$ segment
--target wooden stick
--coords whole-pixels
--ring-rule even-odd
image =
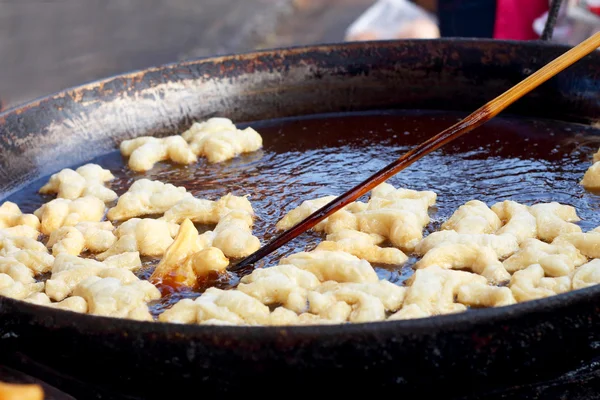
[[[335,212],[357,199],[405,168],[409,166],[426,155],[468,132],[480,126],[494,117],[517,100],[546,81],[593,51],[600,46],[600,31],[574,47],[496,98],[484,105],[462,120],[414,148],[364,181],[321,208],[290,229],[277,236],[269,243],[231,267],[230,270],[238,270],[254,263],[314,226]]]

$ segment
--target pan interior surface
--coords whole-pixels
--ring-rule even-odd
[[[264,145],[262,150],[244,155],[223,163],[211,164],[202,159],[196,164],[181,167],[164,161],[145,173],[136,173],[126,167],[127,161],[118,151],[90,160],[112,171],[117,178],[108,185],[120,195],[137,179],[148,178],[183,186],[196,197],[214,200],[228,193],[248,195],[257,216],[254,232],[264,244],[276,234],[275,225],[285,214],[303,201],[329,195],[339,195],[413,147],[460,119],[465,114],[442,111],[383,111],[356,113],[327,114],[254,122],[250,125],[263,135]],[[599,130],[586,125],[506,115],[499,117],[421,160],[388,181],[395,186],[419,190],[432,190],[438,194],[437,205],[430,211],[431,221],[424,234],[438,230],[443,222],[461,205],[470,200],[480,200],[490,205],[505,200],[512,200],[529,205],[553,201],[574,206],[582,219],[579,223],[585,232],[600,225],[600,197],[584,190],[579,183],[600,143]],[[197,297],[206,286],[232,288],[239,282],[240,275],[231,273],[211,281],[198,290],[184,289],[173,291],[151,305],[151,310],[155,316],[180,299]],[[38,190],[48,180],[47,176],[29,184],[6,199],[18,204],[24,212],[32,212],[53,197],[38,194]],[[294,252],[312,249],[323,237],[320,233],[308,232],[259,262],[258,267],[276,265],[279,258]],[[400,285],[413,273],[412,266],[417,259],[413,257],[403,266],[375,265],[379,277]],[[144,258],[144,267],[137,273],[141,277],[148,278],[159,259]],[[203,231],[210,226],[198,226]]]

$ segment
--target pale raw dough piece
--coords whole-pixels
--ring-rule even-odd
[[[388,319],[388,321],[402,320],[411,319],[424,318],[432,316],[427,312],[422,309],[416,304],[410,304],[404,306],[401,310],[391,315]]]
[[[160,219],[172,223],[180,224],[183,220],[188,219],[195,223],[206,224],[216,224],[226,215],[235,210],[242,210],[254,216],[254,212],[251,204],[246,196],[235,196],[230,193],[215,201],[193,198],[185,198],[166,211]]]
[[[538,238],[543,241],[550,242],[558,236],[568,233],[577,232],[581,232],[581,228],[571,222],[581,221],[574,207],[566,205],[562,205],[556,202],[537,204],[529,207],[529,211],[536,218]]]
[[[410,285],[407,290],[403,308],[392,316],[390,319],[404,319],[460,312],[466,310],[466,306],[459,303],[455,303],[455,299],[461,286],[465,285],[478,283],[484,285],[488,284],[486,279],[479,275],[467,272],[445,269],[435,266],[417,270],[409,280]]]
[[[423,230],[430,220],[428,213],[428,208],[436,203],[436,193],[428,191],[417,191],[406,189],[396,189],[391,185],[384,183],[374,189],[366,210],[357,214],[359,231],[378,234],[390,239],[391,243],[405,251],[412,251],[423,236]]]
[[[54,261],[54,257],[48,253],[48,251],[42,243],[30,238],[22,237],[6,237],[0,239],[0,257],[6,257],[17,261],[31,270],[34,274],[38,274],[48,272],[52,267]]]
[[[71,311],[81,313],[87,313],[87,303],[85,299],[81,297],[75,296],[67,298],[65,300],[58,302],[52,302],[46,294],[42,293],[36,293],[29,296],[24,300],[27,302],[59,309]]]
[[[377,246],[386,239],[379,235],[369,234],[352,230],[342,230],[327,236],[326,241],[320,243],[315,250],[339,251],[346,252],[373,263],[400,265],[404,264],[409,258],[400,250],[392,247],[386,248]]]
[[[37,241],[37,240],[25,237],[0,237],[0,256],[7,256],[21,250],[28,250],[40,252],[44,253],[48,253],[46,246],[42,243]]]
[[[521,249],[503,262],[506,269],[513,274],[516,271],[524,269],[531,265],[536,264],[541,265],[545,272],[546,276],[556,277],[569,275],[575,268],[587,262],[587,258],[581,254],[577,248],[568,242],[553,242],[553,244],[549,244],[536,239],[528,239],[521,244]]]
[[[566,242],[571,244],[577,248],[582,254],[590,258],[600,258],[600,227],[586,233],[578,232],[567,233],[559,236],[553,241],[553,244],[565,243]]]
[[[585,189],[590,190],[596,190],[600,189],[600,161],[595,160],[592,166],[589,167],[585,173],[580,183]]]
[[[78,256],[85,248],[85,239],[82,233],[74,227],[66,226],[53,231],[50,235],[47,245],[51,249],[54,256],[64,253]]]
[[[544,269],[538,264],[533,264],[525,269],[517,271],[513,275],[509,286],[516,300],[520,302],[538,299],[566,292],[570,290],[571,286],[571,278],[568,276],[553,278],[544,277]]]
[[[305,311],[307,304],[307,298],[308,290],[314,289],[321,284],[319,280],[313,273],[301,269],[292,265],[280,265],[272,267],[256,269],[249,275],[243,277],[237,289],[257,299],[266,305],[281,304],[285,307],[298,313]]]
[[[195,122],[188,130],[182,134],[182,137],[189,142],[192,152],[199,156],[205,156],[210,163],[215,163],[225,161],[236,157],[241,154],[256,151],[262,148],[263,143],[261,135],[249,126],[243,130],[238,129],[231,121],[224,118],[213,118],[201,123]]]
[[[318,232],[334,233],[343,230],[358,230],[358,222],[356,214],[365,210],[367,206],[365,203],[355,202],[346,206],[329,217],[316,224],[312,229]],[[276,229],[281,230],[286,230],[291,228],[328,203],[338,197],[332,195],[310,200],[303,201],[300,206],[288,212],[276,225]]]
[[[401,308],[406,294],[406,288],[394,284],[388,281],[381,280],[377,282],[361,283],[339,283],[332,281],[328,281],[323,283],[314,290],[315,291],[321,293],[336,291],[343,288],[362,292],[378,298],[384,306],[386,311],[396,311]]]
[[[72,200],[83,197],[90,196],[95,197],[105,202],[109,202],[114,200],[118,197],[116,193],[103,185],[114,178],[112,173],[96,164],[87,164],[80,167],[75,171],[71,169],[64,169],[57,173],[52,175],[48,183],[38,190],[41,194],[57,193],[57,197]]]
[[[365,292],[347,287],[337,287],[331,291],[319,292],[314,291],[308,293],[309,309],[310,312],[324,319],[332,320],[338,322],[343,322],[347,321],[356,323],[380,321],[386,318],[385,308],[380,299]]]
[[[196,301],[189,299],[180,300],[170,308],[166,310],[158,316],[158,320],[162,322],[176,323],[183,324],[191,324],[197,322],[197,316],[198,310]],[[242,322],[240,318],[240,323]]]
[[[440,228],[444,230],[453,230],[460,233],[481,234],[489,234],[494,233],[503,225],[498,216],[484,203],[478,200],[471,200],[458,208],[454,213]]]
[[[508,281],[511,277],[502,263],[498,259],[497,255],[491,248],[475,245],[469,245],[457,243],[443,243],[428,251],[420,261],[415,264],[415,268],[419,269],[437,266],[448,269],[468,269],[485,277],[490,283],[497,284]]]
[[[9,275],[4,273],[0,273],[0,295],[3,296],[20,300],[24,299],[34,293],[41,292],[44,288],[44,282],[32,283],[25,283],[25,284],[14,279]]]
[[[260,248],[260,240],[252,234],[253,215],[243,210],[235,210],[222,217],[213,231],[209,231],[203,234],[204,240],[208,240],[209,246],[215,247],[219,249],[229,258],[240,258],[248,256]]]
[[[83,222],[78,224],[73,227],[62,227],[54,231],[50,236],[47,245],[52,251],[55,256],[61,253],[66,253],[74,255],[78,255],[86,249],[94,253],[102,252],[108,250],[118,240],[113,232],[114,228],[112,224],[108,221],[103,222]]]
[[[125,222],[118,227],[115,232],[117,240],[113,245],[104,252],[96,255],[96,259],[103,260],[111,256],[127,252],[138,252],[142,255],[155,257],[162,256],[168,247],[173,243],[173,239],[179,230],[179,226],[175,224],[171,224],[164,221],[146,218],[134,218]]]
[[[85,240],[85,248],[94,253],[102,252],[108,250],[117,240],[117,236],[113,233],[114,228],[111,222],[107,221],[101,222],[81,222],[74,227],[81,232]]]
[[[123,282],[117,278],[111,277],[102,278],[97,276],[91,276],[80,282],[73,291],[73,295],[82,297],[88,302],[88,314],[149,321],[153,320],[148,308],[147,302],[154,300],[160,299],[161,295],[159,290],[149,282],[144,280],[137,280],[129,282]]]
[[[505,201],[496,203],[491,208],[504,223],[504,225],[495,233],[498,235],[509,234],[515,236],[519,244],[530,238],[535,238],[537,235],[537,223],[536,219],[529,211],[528,207],[513,201]]]
[[[177,203],[183,199],[193,197],[184,187],[178,187],[158,181],[154,181],[147,179],[141,179],[134,182],[130,187],[127,192],[120,196],[116,206],[108,210],[107,216],[109,220],[125,220],[136,217],[154,214],[163,214]]]
[[[192,287],[196,284],[198,279],[205,277],[212,271],[219,273],[224,272],[229,263],[229,261],[219,249],[213,247],[205,248],[199,240],[198,232],[190,220],[184,220],[174,241],[166,250],[163,257],[151,276],[150,280],[154,282],[165,282],[172,283],[178,286],[187,286]]]
[[[421,192],[408,189],[395,189],[392,185],[385,184],[381,184],[394,190],[386,192],[385,196],[379,196],[380,190],[375,190],[367,205],[366,210],[379,210],[390,209],[406,211],[414,214],[417,219],[426,225],[429,221],[428,208],[434,205],[437,197],[435,193],[430,191],[423,191]]]
[[[33,213],[41,220],[41,232],[47,235],[49,235],[60,227],[67,226],[74,226],[81,222],[100,222],[104,215],[105,206],[103,201],[95,197],[90,196],[86,196],[73,200],[59,198],[46,203]]]
[[[274,326],[297,325],[316,325],[333,324],[337,322],[325,319],[324,319],[316,315],[309,313],[298,314],[290,310],[283,307],[277,307],[270,315],[268,324]]]
[[[582,289],[587,287],[596,285],[600,283],[600,259],[595,259],[577,268],[575,271],[572,278],[572,290]]]
[[[195,300],[186,299],[181,300],[168,310],[162,313],[159,317],[159,321],[179,323],[227,323],[239,325],[264,325],[269,323],[270,313],[269,308],[258,300],[238,290],[223,290],[215,288],[209,288],[200,297]]]
[[[0,259],[0,272],[8,275],[16,281],[20,282],[24,284],[34,283],[35,282],[33,269],[32,270],[22,263],[13,257],[6,257],[2,256]]]
[[[463,304],[473,307],[495,307],[511,305],[517,303],[510,289],[506,287],[491,286],[477,282],[460,286],[457,293],[457,301]]]
[[[489,234],[472,234],[458,233],[454,231],[439,231],[431,234],[426,237],[416,246],[415,250],[417,254],[422,255],[426,254],[427,252],[443,243],[448,244],[452,243],[456,244],[475,245],[483,247],[488,247],[495,251],[497,257],[501,259],[509,256],[519,250],[519,245],[515,236],[508,234],[499,235]]]
[[[31,228],[36,231],[38,231],[40,227],[40,222],[37,216],[33,214],[23,214],[18,205],[9,201],[5,201],[0,207],[0,230],[5,230],[6,228],[10,228],[22,226],[26,226]],[[11,235],[14,236],[23,236],[21,235]]]
[[[372,190],[371,198],[381,198],[389,200],[412,199],[417,199],[423,201],[429,206],[433,206],[435,203],[438,195],[432,191],[418,191],[404,188],[396,189],[393,185],[386,183],[382,183]]]
[[[122,269],[126,269],[132,271],[134,271],[142,267],[142,263],[140,257],[140,252],[126,252],[106,258],[102,263],[108,267]]]
[[[372,234],[376,234],[384,236],[389,239],[393,245],[407,252],[412,252],[415,246],[422,238],[423,229],[427,224],[428,219],[422,219],[416,214],[410,211],[390,208],[384,209],[368,210],[358,214],[360,232],[361,231]]]
[[[197,156],[193,153],[185,139],[178,135],[160,138],[145,136],[123,141],[120,145],[120,151],[123,156],[129,157],[128,165],[131,170],[138,172],[149,171],[157,162],[169,160],[178,164],[190,164],[197,161]]]
[[[214,133],[219,132],[225,130],[233,130],[237,129],[235,125],[232,120],[227,118],[221,117],[213,117],[201,122],[194,122],[190,128],[181,134],[181,135],[186,141],[191,142],[194,138],[194,136],[200,133]]]
[[[290,264],[312,273],[322,282],[328,281],[361,283],[376,282],[379,280],[376,273],[370,264],[366,261],[347,253],[339,251],[323,251],[319,251],[305,252],[301,252],[293,254],[280,260],[280,264]]]
[[[36,240],[41,236],[39,231],[27,225],[17,225],[12,227],[0,229],[0,237],[24,237]]]
[[[46,282],[45,290],[47,295],[52,299],[58,301],[62,300],[71,294],[75,287],[82,281],[92,276],[107,277],[115,277],[125,282],[130,282],[139,279],[130,271],[141,267],[141,261],[138,253],[126,253],[112,257],[102,262],[89,259],[85,259],[64,253],[56,257],[52,270],[52,275]]]

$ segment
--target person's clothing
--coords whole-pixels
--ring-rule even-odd
[[[538,39],[539,35],[534,30],[533,25],[535,20],[549,10],[549,4],[548,0],[497,0],[496,11],[496,17],[494,29],[494,39],[522,40],[531,40]]]
[[[456,37],[489,38],[515,40],[528,40],[540,38],[533,29],[533,21],[549,9],[549,0],[438,0],[438,17],[441,37]]]
[[[496,16],[496,0],[438,0],[437,13],[441,37],[493,38],[494,33],[494,27]]]

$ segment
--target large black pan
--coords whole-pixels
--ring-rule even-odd
[[[552,378],[590,363],[600,355],[600,286],[505,308],[477,310],[468,313],[415,320],[342,326],[263,328],[171,325],[96,317],[59,311],[0,297],[0,349],[7,359],[16,360],[60,387],[80,382],[79,389],[100,387],[137,398],[185,398],[186,392],[198,397],[222,391],[264,393],[276,387],[286,386],[286,395],[334,391],[339,394],[393,387],[395,396],[425,397],[439,391],[448,398]],[[202,60],[135,72],[69,90],[0,114],[0,199],[33,179],[113,150],[119,140],[145,134],[159,135],[186,127],[193,120],[223,113],[238,122],[329,112],[400,108],[472,111],[566,50],[551,44],[458,40],[365,43],[290,49]],[[527,116],[590,124],[600,117],[600,54],[595,52],[514,105],[509,112]]]

